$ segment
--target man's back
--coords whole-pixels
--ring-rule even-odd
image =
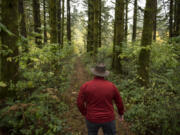
[[[92,122],[98,123],[102,123],[114,120],[115,118],[113,104],[113,100],[114,100],[118,108],[119,113],[122,114],[123,114],[123,107],[122,100],[118,91],[116,87],[110,82],[106,80],[105,81],[103,77],[95,77],[94,80],[87,82],[81,87],[80,92],[78,98],[78,106],[81,112],[86,118],[88,120]]]

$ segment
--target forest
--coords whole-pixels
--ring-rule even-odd
[[[87,131],[84,118],[81,115],[77,108],[76,102],[80,86],[87,81],[94,77],[88,70],[97,63],[103,62],[111,73],[106,79],[114,83],[117,87],[121,94],[125,108],[125,121],[121,123],[117,121],[117,135],[180,135],[180,14],[180,0],[0,0],[0,135],[87,135]],[[98,135],[103,135],[101,129]]]

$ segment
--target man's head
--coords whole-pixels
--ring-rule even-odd
[[[90,69],[93,75],[101,77],[105,77],[109,75],[109,71],[107,70],[106,69],[106,68],[105,64],[101,63],[98,64],[93,68]]]

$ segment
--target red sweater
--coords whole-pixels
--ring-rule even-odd
[[[118,90],[113,83],[110,82],[101,77],[95,77],[94,80],[87,82],[81,86],[77,101],[77,103],[79,110],[86,118],[88,120],[92,122],[98,123],[102,123],[111,121],[115,119],[115,117],[113,105],[113,100],[115,101],[118,111],[119,115],[123,115],[124,111],[124,109],[122,99]]]

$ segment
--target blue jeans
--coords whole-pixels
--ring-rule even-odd
[[[88,131],[88,135],[97,135],[98,134],[98,130],[101,128],[102,128],[104,135],[116,135],[116,131],[115,120],[112,120],[114,121],[99,124],[97,123],[93,123],[87,120],[86,119],[86,123]]]

